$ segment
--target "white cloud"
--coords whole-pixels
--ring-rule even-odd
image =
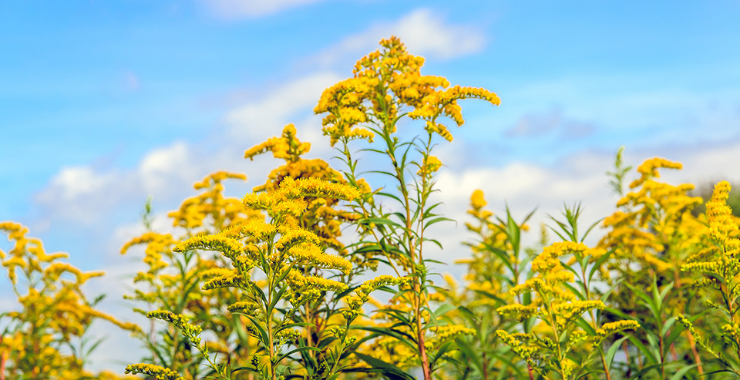
[[[486,42],[486,37],[482,28],[470,25],[454,24],[448,24],[443,17],[426,8],[422,8],[413,11],[394,22],[378,23],[363,32],[346,37],[338,43],[320,53],[313,59],[319,63],[328,66],[350,57],[354,59],[358,56],[377,49],[378,42],[383,38],[388,38],[392,35],[399,37],[411,53],[417,55],[429,56],[442,59],[449,59],[482,51]]]
[[[278,163],[273,160],[251,163],[243,159],[244,150],[274,135],[279,135],[285,124],[295,121],[301,140],[312,142],[312,156],[323,153],[328,156],[328,142],[321,133],[320,117],[314,116],[311,111],[324,89],[341,79],[336,73],[324,72],[311,75],[286,83],[266,93],[264,97],[236,108],[225,116],[225,122],[229,125],[228,133],[197,144],[179,141],[166,146],[156,148],[147,153],[135,167],[129,169],[115,168],[97,168],[93,166],[64,167],[35,198],[35,203],[39,206],[44,217],[56,221],[71,221],[88,225],[96,224],[108,217],[113,210],[133,205],[139,208],[148,195],[153,195],[157,205],[169,204],[192,193],[192,183],[215,170],[247,171],[248,176],[262,182],[270,168]],[[37,223],[37,227],[50,226],[47,220]]]
[[[431,233],[443,243],[444,251],[433,250],[428,257],[451,263],[456,259],[469,255],[469,250],[459,243],[473,238],[466,230],[463,222],[471,220],[465,212],[469,206],[469,197],[477,188],[484,191],[490,209],[498,216],[504,216],[505,204],[509,206],[515,219],[520,220],[537,206],[537,211],[531,221],[532,231],[525,236],[525,242],[535,243],[539,236],[539,226],[542,221],[551,225],[548,215],[559,218],[564,204],[571,205],[580,201],[583,207],[582,226],[587,226],[613,212],[618,198],[611,190],[605,172],[612,169],[614,157],[606,153],[584,152],[574,154],[551,166],[519,162],[511,163],[501,167],[482,166],[471,168],[465,159],[453,159],[452,155],[465,156],[465,141],[460,141],[457,148],[441,150],[440,159],[444,162],[449,162],[450,167],[443,168],[439,173],[437,201],[444,202],[440,209],[442,214],[455,220],[457,224],[439,224]],[[645,159],[657,156],[684,163],[684,170],[661,170],[661,180],[674,184],[690,182],[697,185],[724,180],[740,185],[740,169],[736,164],[740,159],[740,139],[719,144],[672,147],[654,147],[637,151],[628,149],[625,154],[625,161],[636,168]],[[449,265],[438,270],[458,275],[462,273],[463,267]],[[601,230],[597,228],[589,235],[588,244],[594,244],[601,235]],[[630,174],[635,178],[634,169]]]
[[[208,171],[208,162],[199,159],[200,149],[194,148],[183,142],[175,142],[169,146],[155,149],[148,153],[135,168],[128,170],[116,168],[99,169],[91,166],[64,167],[35,198],[35,203],[41,207],[44,214],[49,218],[60,221],[71,221],[88,225],[96,224],[108,216],[111,210],[131,202],[139,204],[150,194],[159,199],[166,199],[189,188],[193,181]]]
[[[211,12],[218,17],[231,20],[235,19],[252,18],[273,14],[293,8],[320,2],[325,0],[271,0],[267,1],[253,0],[201,0],[201,3]]]
[[[307,76],[282,85],[273,90],[259,101],[246,104],[231,111],[227,114],[225,120],[229,124],[232,135],[238,138],[249,138],[256,141],[260,141],[280,133],[285,124],[290,123],[292,118],[299,111],[311,110],[317,104],[323,90],[344,78],[337,74],[328,72],[323,72]]]

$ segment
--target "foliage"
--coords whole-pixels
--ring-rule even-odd
[[[446,78],[421,74],[424,59],[410,54],[396,37],[380,41],[381,48],[358,60],[352,76],[324,90],[314,111],[323,116],[323,129],[343,167],[335,168],[319,158],[305,158],[312,146],[300,140],[295,125],[244,152],[250,161],[269,152],[282,163],[242,199],[224,196],[226,180],[246,180],[245,174],[216,171],[193,185],[197,193],[168,215],[172,228],[155,232],[150,198],[141,219],[145,232],[123,245],[121,254],[140,254],[145,269],[134,275],[135,289],[126,298],[151,321],[146,327],[125,323],[94,308],[101,298],[88,299],[81,286],[101,272],[85,273],[63,261],[64,253],[47,254],[40,240],[27,237],[28,229],[14,222],[0,222],[13,247],[0,255],[19,305],[1,313],[0,379],[114,379],[118,375],[86,371],[86,355],[99,343],[84,335],[94,319],[104,319],[131,332],[142,344],[141,363],[127,365],[124,373],[154,379],[437,379],[642,379],[721,378],[740,375],[739,233],[730,184],[717,183],[705,209],[692,184],[675,185],[659,181],[661,169],[681,170],[682,164],[658,157],[646,160],[634,170],[625,164],[621,147],[609,176],[611,189],[621,197],[610,216],[583,227],[581,204],[565,207],[562,215],[543,225],[537,243],[525,239],[533,212],[519,219],[506,207],[501,217],[491,212],[481,189],[471,193],[468,224],[470,257],[456,260],[467,267],[462,285],[453,276],[435,274],[432,251],[445,249],[431,232],[449,221],[435,200],[437,174],[443,166],[434,149],[454,139],[445,123],[465,124],[458,100],[476,98],[498,106],[499,96],[485,89],[450,85]]]

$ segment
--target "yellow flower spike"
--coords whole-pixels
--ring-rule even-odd
[[[344,283],[316,276],[304,276],[295,270],[291,270],[289,274],[286,278],[286,281],[291,284],[291,286],[295,291],[299,293],[305,290],[313,290],[341,292],[345,290],[349,287]]]
[[[213,278],[210,280],[205,282],[202,287],[203,290],[210,290],[220,288],[227,288],[234,287],[241,288],[245,287],[247,283],[250,279],[247,275],[243,275],[232,272],[232,273]]]
[[[603,324],[596,332],[598,337],[602,340],[618,332],[626,330],[635,330],[641,327],[637,321],[631,320],[620,320],[622,321],[611,322]]]
[[[442,163],[437,157],[433,156],[427,156],[425,159],[423,164],[417,174],[421,176],[426,176],[439,170],[442,165]]]
[[[272,225],[264,222],[263,220],[253,219],[246,222],[232,226],[220,233],[220,235],[229,238],[238,239],[249,236],[261,241],[265,240],[277,232],[277,229]]]
[[[538,308],[533,305],[529,305],[513,304],[497,308],[496,311],[500,314],[506,316],[512,316],[520,320],[524,320],[530,318],[538,313]]]
[[[171,370],[160,366],[150,364],[140,363],[138,364],[134,364],[128,365],[125,369],[125,374],[142,374],[152,376],[158,380],[186,380],[176,372]]]
[[[559,314],[566,319],[575,318],[579,317],[586,312],[594,309],[603,310],[606,306],[602,301],[598,300],[591,300],[587,301],[575,301],[567,303],[560,303],[553,306],[553,312]]]
[[[293,262],[303,265],[309,264],[317,268],[328,269],[335,269],[340,270],[347,275],[351,272],[352,265],[348,260],[338,256],[324,253],[318,246],[311,244],[302,244],[297,246],[294,246],[287,251],[288,255],[293,258]]]
[[[243,247],[237,240],[219,235],[207,235],[203,236],[196,236],[177,244],[173,251],[182,252],[195,249],[209,250],[222,252],[227,257],[234,260],[243,253]]]
[[[240,301],[242,302],[237,302],[227,307],[228,310],[233,313],[237,312],[251,315],[255,313],[255,312],[260,306],[252,302],[248,302]]]
[[[318,246],[321,243],[318,237],[312,232],[306,230],[300,229],[292,229],[284,233],[281,237],[275,244],[275,248],[279,250],[284,251],[298,244],[305,243],[313,244]]]
[[[658,157],[650,159],[643,162],[636,170],[641,174],[640,178],[632,182],[629,186],[631,188],[635,188],[641,185],[651,178],[659,178],[660,176],[658,169],[660,168],[677,169],[682,169],[682,164]]]
[[[484,192],[482,190],[478,189],[472,193],[471,198],[471,202],[470,204],[472,208],[476,210],[480,210],[487,205],[487,203],[484,196]]]
[[[46,275],[53,281],[56,281],[62,273],[67,272],[75,275],[77,280],[77,284],[83,284],[90,278],[103,276],[105,274],[103,271],[99,271],[84,273],[77,268],[67,263],[53,263],[47,267],[44,271]]]

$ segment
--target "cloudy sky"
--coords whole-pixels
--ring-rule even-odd
[[[452,83],[487,88],[502,97],[500,108],[472,100],[462,104],[467,125],[453,131],[455,142],[439,146],[439,156],[446,165],[438,178],[446,213],[462,222],[469,194],[478,187],[484,190],[494,211],[500,213],[506,201],[519,216],[538,206],[537,221],[557,212],[563,203],[584,202],[586,223],[613,211],[614,198],[604,173],[611,168],[614,152],[624,144],[629,165],[657,155],[685,163],[685,170],[665,177],[672,182],[740,181],[740,1],[581,2],[553,1],[416,1],[224,0],[134,1],[8,2],[0,6],[0,220],[15,220],[30,226],[33,235],[43,238],[49,250],[71,252],[71,262],[86,270],[105,269],[110,273],[91,290],[111,293],[104,306],[109,312],[122,313],[131,307],[119,299],[139,258],[118,256],[119,246],[140,231],[139,214],[147,195],[153,196],[158,228],[168,228],[163,215],[193,193],[189,185],[209,172],[222,169],[244,172],[251,178],[246,184],[231,184],[229,194],[240,196],[262,182],[275,161],[266,157],[251,162],[243,160],[243,150],[278,133],[286,123],[296,123],[299,137],[313,143],[312,155],[329,159],[333,153],[312,110],[323,88],[351,75],[354,61],[377,48],[379,39],[399,35],[412,53],[428,58],[422,73],[446,76]],[[96,358],[97,367],[120,368],[112,353],[117,346],[137,347],[126,337],[101,324],[97,329],[111,336]],[[459,242],[467,237],[460,223],[444,231],[445,259],[466,255]],[[3,306],[9,299],[9,283],[0,282]],[[138,359],[131,354],[115,357],[122,361]]]

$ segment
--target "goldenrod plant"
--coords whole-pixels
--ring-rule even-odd
[[[518,284],[520,279],[529,275],[528,264],[531,258],[522,245],[522,233],[530,229],[526,223],[535,212],[530,213],[520,222],[516,222],[507,206],[505,219],[495,217],[493,213],[485,208],[487,204],[484,193],[480,190],[472,192],[469,213],[474,219],[474,223],[466,222],[466,228],[475,235],[475,240],[466,244],[471,248],[472,254],[471,258],[459,259],[454,263],[467,265],[464,290],[459,292],[455,279],[450,276],[444,276],[448,286],[445,294],[450,302],[457,307],[456,314],[450,313],[468,327],[474,330],[475,334],[460,336],[454,341],[459,352],[451,363],[455,369],[447,368],[450,377],[464,379],[490,379],[514,377],[525,378],[533,376],[531,366],[521,366],[506,345],[502,343],[495,331],[500,330],[510,331],[516,327],[517,321],[503,317],[495,310],[515,300],[520,303],[529,301],[529,295],[513,295],[508,291]],[[523,331],[532,330],[529,321],[524,321]],[[546,245],[547,236],[542,234],[540,244]]]
[[[252,322],[248,331],[259,341],[259,350],[252,355],[249,366],[233,368],[227,364],[216,364],[211,360],[207,345],[201,343],[199,327],[187,323],[187,317],[162,310],[148,313],[148,317],[167,320],[180,330],[183,336],[196,346],[219,378],[228,379],[235,373],[242,371],[253,371],[262,379],[286,379],[294,372],[313,378],[336,379],[343,369],[339,362],[344,350],[354,343],[348,332],[370,292],[383,285],[397,284],[402,280],[389,276],[369,280],[355,290],[355,294],[347,297],[348,308],[335,311],[344,317],[344,325],[333,329],[336,340],[332,346],[322,349],[302,343],[300,328],[310,324],[305,322],[296,322],[295,317],[301,305],[324,296],[326,292],[342,293],[349,289],[345,282],[314,275],[304,275],[300,269],[307,266],[349,274],[352,264],[342,257],[325,253],[320,247],[321,242],[317,235],[296,225],[295,220],[308,206],[305,197],[325,197],[348,200],[356,198],[360,193],[350,186],[312,178],[295,180],[287,177],[276,191],[265,193],[252,193],[245,196],[244,205],[249,208],[263,210],[268,214],[269,222],[253,220],[232,227],[218,234],[195,236],[179,244],[174,251],[184,252],[196,249],[217,251],[230,260],[233,267],[230,271],[203,284],[203,289],[236,288],[241,290],[242,300],[228,306],[229,312],[244,316]],[[323,356],[317,373],[305,373],[306,368],[291,368],[291,355],[310,350],[322,351]],[[141,372],[138,364],[127,367],[129,372]]]
[[[145,245],[143,261],[147,269],[135,275],[134,282],[142,285],[126,298],[146,304],[133,310],[150,317],[149,313],[141,308],[165,310],[177,315],[186,315],[200,328],[213,337],[208,343],[209,350],[220,353],[218,360],[236,365],[247,361],[240,357],[250,355],[256,345],[255,340],[250,340],[245,327],[249,322],[225,314],[223,302],[236,302],[239,294],[227,289],[205,290],[201,288],[203,282],[223,274],[229,264],[219,255],[206,255],[194,250],[179,252],[173,250],[177,244],[193,236],[209,233],[218,233],[235,224],[254,219],[265,219],[259,211],[244,208],[241,199],[224,196],[224,181],[229,180],[247,180],[244,174],[220,171],[210,174],[193,185],[200,193],[183,201],[179,209],[168,214],[174,228],[173,233],[159,233],[151,230],[151,204],[147,202],[146,211],[142,218],[147,231],[128,242],[120,249],[123,255],[137,245]],[[209,374],[203,364],[207,360],[188,339],[183,339],[180,327],[171,324],[162,328],[154,322],[155,318],[140,339],[151,355],[141,357],[146,361],[183,375],[186,379],[199,379]]]
[[[105,371],[97,374],[85,369],[86,357],[101,341],[85,344],[90,341],[84,333],[95,320],[104,320],[132,333],[140,333],[140,329],[135,324],[123,322],[95,308],[103,296],[91,299],[83,293],[82,287],[88,280],[99,281],[98,277],[105,275],[102,271],[85,272],[62,260],[70,256],[65,252],[48,253],[40,239],[28,236],[29,228],[18,223],[6,221],[0,223],[0,229],[12,244],[8,251],[0,250],[0,259],[7,272],[10,284],[18,302],[11,311],[3,311],[0,315],[4,327],[0,336],[0,380],[20,379],[74,379],[119,379],[115,373]]]
[[[396,275],[411,278],[410,289],[400,289],[394,297],[409,302],[408,308],[384,308],[379,310],[388,320],[391,327],[377,327],[373,331],[395,341],[395,345],[410,348],[411,365],[420,368],[424,379],[429,380],[453,348],[451,339],[468,330],[445,325],[440,318],[453,308],[446,304],[433,309],[429,294],[435,290],[429,275],[429,262],[424,255],[430,244],[440,245],[425,234],[430,226],[447,219],[434,213],[437,205],[429,200],[435,190],[434,176],[443,164],[432,152],[438,136],[450,142],[454,138],[441,119],[448,118],[458,126],[464,124],[458,100],[477,97],[498,106],[499,100],[495,93],[479,88],[453,86],[443,77],[420,74],[425,59],[410,54],[397,37],[380,41],[381,49],[369,54],[358,61],[351,77],[326,89],[314,111],[323,115],[324,134],[330,137],[332,146],[338,144],[340,156],[347,168],[344,175],[353,186],[366,186],[366,181],[359,177],[357,153],[351,148],[354,140],[364,140],[369,144],[364,151],[378,155],[373,161],[384,159],[385,165],[368,169],[393,181],[393,188],[368,192],[354,203],[355,209],[361,217],[362,250],[381,253]],[[397,132],[399,127],[415,122],[424,123],[424,131],[419,137],[401,138]],[[445,334],[447,341],[432,337],[440,327],[444,332],[453,329],[455,334]],[[399,370],[390,363],[373,361],[372,366]]]
[[[679,359],[676,344],[685,344],[676,340],[679,330],[670,328],[674,321],[670,316],[696,306],[692,301],[698,295],[687,285],[695,280],[680,274],[680,268],[694,251],[702,248],[706,242],[702,237],[705,229],[705,215],[693,216],[691,211],[702,202],[701,198],[691,196],[692,184],[673,185],[658,181],[661,169],[681,170],[683,164],[658,157],[647,159],[637,167],[638,178],[629,183],[630,192],[623,194],[617,204],[618,210],[604,220],[603,226],[608,230],[599,243],[600,248],[614,251],[603,271],[606,276],[605,280],[616,286],[611,296],[615,303],[610,311],[614,317],[640,319],[646,332],[641,338],[633,336],[623,343],[623,351],[626,355],[630,374],[643,373],[649,367],[665,376],[667,370],[674,372],[687,366]],[[696,374],[701,375],[704,369],[692,335],[688,333],[688,346]],[[626,170],[619,176],[620,157],[618,154],[613,183],[624,180]],[[637,350],[630,354],[630,345]]]
[[[613,213],[586,227],[580,222],[584,208],[576,202],[529,243],[523,238],[533,213],[516,218],[508,208],[494,216],[481,189],[470,194],[470,257],[455,261],[467,267],[462,281],[449,275],[437,277],[439,250],[449,256],[432,231],[448,221],[435,199],[437,175],[444,166],[436,147],[454,140],[448,125],[464,123],[458,100],[476,98],[498,106],[499,96],[482,88],[452,86],[444,77],[422,74],[424,59],[409,53],[397,37],[381,40],[379,49],[358,60],[352,76],[324,90],[314,111],[323,117],[323,132],[336,151],[339,165],[308,156],[312,145],[299,139],[300,128],[286,124],[281,133],[244,151],[250,162],[269,154],[281,163],[243,199],[225,195],[228,182],[247,180],[244,174],[217,170],[194,184],[196,193],[167,215],[171,228],[156,231],[150,198],[141,219],[145,231],[125,244],[120,252],[142,259],[143,269],[133,275],[134,287],[126,298],[150,321],[139,327],[99,311],[99,298],[90,298],[81,290],[87,282],[100,281],[101,272],[84,272],[64,261],[68,254],[46,252],[40,240],[28,236],[28,228],[13,222],[0,222],[11,243],[0,255],[18,304],[0,310],[0,379],[116,379],[127,374],[146,379],[346,380],[487,380],[518,379],[541,380],[723,379],[740,377],[739,224],[730,207],[730,183],[720,181],[704,208],[691,183],[674,185],[660,180],[661,170],[679,170],[682,164],[656,156],[631,169],[619,149],[607,183],[620,198]],[[141,361],[113,373],[90,371],[87,357],[100,341],[90,337],[89,325],[100,318],[129,331],[142,343]]]
[[[737,258],[740,251],[740,232],[737,219],[732,214],[732,210],[726,203],[731,186],[724,180],[716,185],[711,199],[705,206],[708,219],[708,229],[704,230],[708,243],[704,248],[695,252],[680,269],[685,273],[700,273],[702,278],[691,285],[706,289],[708,297],[703,300],[708,311],[694,315],[678,315],[677,320],[688,330],[688,334],[695,336],[698,344],[704,351],[723,364],[723,368],[717,371],[732,373],[740,377],[740,317],[738,316],[740,285],[737,278],[740,273],[740,263]],[[699,320],[704,323],[694,325]],[[702,327],[697,331],[698,326]]]

